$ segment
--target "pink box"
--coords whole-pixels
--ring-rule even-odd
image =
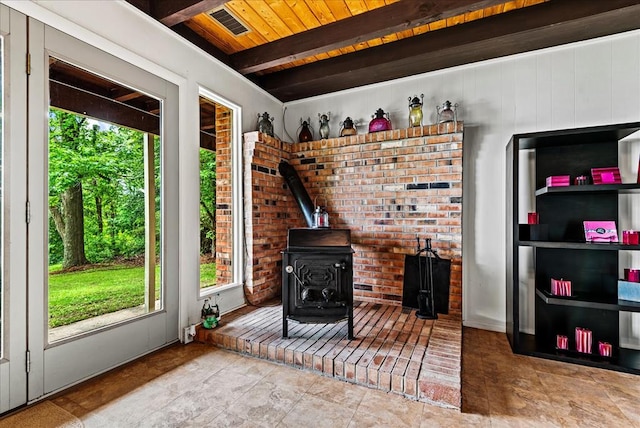
[[[564,335],[557,335],[556,338],[556,348],[558,349],[562,349],[567,350],[568,348],[568,337]]]
[[[594,184],[621,184],[621,176],[618,167],[607,167],[605,168],[592,168],[591,170]]]
[[[550,176],[546,178],[546,185],[547,187],[568,186],[570,185],[570,176],[568,175],[563,175],[561,176]]]
[[[558,296],[565,296],[569,297],[572,296],[571,287],[571,281],[564,280],[562,279],[558,280],[551,278],[551,294]]]
[[[585,238],[587,242],[618,242],[618,238],[616,226],[614,221],[585,221],[583,222],[585,234]]]
[[[578,352],[592,354],[592,331],[586,328],[576,327],[575,331],[576,349]]]
[[[633,282],[640,283],[640,270],[636,269],[629,269],[625,268],[624,271],[624,280],[631,282]]]
[[[628,245],[638,245],[640,242],[640,233],[639,231],[631,230],[623,230],[622,233],[622,243]]]
[[[598,344],[599,349],[599,353],[601,356],[610,357],[612,354],[612,346],[611,344],[607,342],[599,341]]]

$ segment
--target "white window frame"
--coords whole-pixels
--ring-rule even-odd
[[[243,274],[244,270],[243,238],[244,234],[243,224],[244,214],[242,196],[243,161],[242,156],[242,127],[241,123],[242,113],[242,108],[238,105],[201,86],[199,86],[199,95],[209,100],[222,105],[232,111],[231,144],[232,177],[231,181],[232,191],[232,261],[232,282],[227,284],[213,286],[200,291],[198,280],[198,294],[200,299],[211,297],[227,290],[243,286],[244,282]],[[198,262],[198,278],[200,278],[200,266]]]

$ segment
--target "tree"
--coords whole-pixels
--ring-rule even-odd
[[[215,232],[216,226],[216,153],[206,149],[200,149],[200,216],[201,254],[211,253],[215,257],[216,239]]]
[[[84,242],[84,208],[82,186],[83,170],[82,163],[78,161],[78,156],[86,140],[90,139],[86,125],[86,118],[81,117],[60,111],[52,110],[52,117],[50,121],[50,169],[59,173],[50,175],[50,190],[55,193],[50,195],[49,209],[57,231],[62,239],[64,252],[63,268],[83,265],[88,263],[85,253]],[[55,167],[57,162],[68,166],[64,169]]]
[[[97,122],[74,114],[52,109],[50,113],[49,162],[50,259],[51,263],[63,262],[63,269],[92,262],[109,262],[119,257],[134,258],[145,253],[145,196],[143,132]],[[155,136],[155,158],[156,198],[159,199],[160,173],[160,142]],[[155,208],[159,210],[160,204],[157,199]]]

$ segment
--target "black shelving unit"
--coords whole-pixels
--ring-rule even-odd
[[[640,351],[622,348],[620,344],[619,311],[640,312],[640,303],[617,300],[617,287],[620,251],[640,251],[640,245],[624,245],[620,243],[587,243],[584,238],[583,221],[613,220],[619,230],[618,195],[625,193],[640,193],[640,184],[635,183],[546,187],[546,177],[555,175],[590,176],[591,168],[617,166],[620,140],[640,130],[640,122],[615,125],[513,135],[507,147],[507,228],[506,232],[507,246],[507,333],[513,352],[596,367],[640,374]],[[535,210],[549,231],[543,240],[520,239],[519,210],[520,201],[535,197]],[[522,248],[528,248],[533,257],[535,292],[533,302],[521,302],[520,284],[525,274],[519,271]],[[593,355],[575,352],[574,332],[576,327],[589,328],[593,333]],[[561,297],[550,294],[550,278],[563,278],[571,280],[573,297]],[[532,303],[535,308],[535,334],[527,334],[520,329],[520,308],[530,307]],[[521,195],[521,168],[535,178],[535,190]],[[598,340],[613,344],[613,355],[609,357],[598,356]],[[569,350],[559,350],[555,348],[557,334],[565,334],[569,339]],[[527,150],[532,161],[520,166],[520,153]]]

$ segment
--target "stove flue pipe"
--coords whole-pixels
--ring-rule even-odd
[[[286,161],[282,160],[279,164],[278,168],[279,172],[285,180],[304,216],[309,228],[314,227],[313,219],[314,207],[313,203],[302,182],[295,169]]]

